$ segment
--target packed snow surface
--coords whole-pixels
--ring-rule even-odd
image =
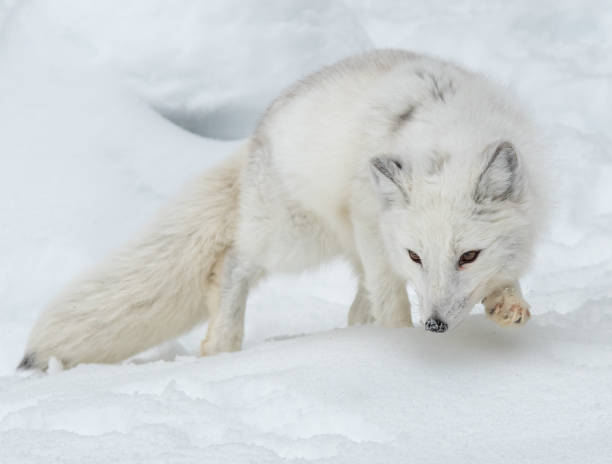
[[[227,463],[568,462],[605,463],[612,457],[612,8],[609,0],[373,1],[114,0],[0,0],[0,463]],[[534,316],[525,328],[503,330],[485,319],[480,307],[455,331],[441,336],[421,329],[345,328],[346,314],[356,286],[345,264],[336,262],[315,274],[272,277],[249,297],[244,351],[207,358],[196,357],[204,327],[117,366],[83,365],[63,373],[56,364],[48,374],[15,374],[30,329],[41,309],[66,283],[133,235],[185,182],[232,151],[253,126],[269,101],[293,80],[349,54],[377,47],[399,47],[443,57],[484,73],[507,86],[523,102],[539,126],[553,161],[551,223],[523,285]]]

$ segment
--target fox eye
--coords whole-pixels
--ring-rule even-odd
[[[421,259],[418,254],[417,254],[411,250],[407,250],[410,257],[414,262],[421,265],[422,264]]]
[[[473,262],[477,259],[479,255],[481,250],[473,250],[462,254],[459,259],[458,263],[459,267]]]

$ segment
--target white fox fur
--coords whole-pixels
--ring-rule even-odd
[[[68,367],[83,362],[116,362],[182,333],[205,320],[216,307],[218,269],[226,248],[231,245],[235,229],[239,190],[239,178],[244,159],[244,154],[239,154],[199,177],[186,191],[180,199],[164,209],[158,220],[140,238],[127,246],[91,272],[76,281],[54,301],[38,320],[28,342],[28,355],[24,360],[26,364],[44,367],[52,355]]]
[[[44,312],[32,332],[21,367],[45,368],[52,355],[68,367],[83,362],[116,362],[183,332],[210,316],[209,330],[202,344],[202,355],[240,349],[248,290],[262,277],[273,272],[293,272],[315,267],[332,258],[343,255],[353,267],[359,280],[358,292],[349,312],[349,324],[375,322],[391,327],[412,325],[406,283],[413,285],[421,302],[421,318],[429,331],[442,332],[457,325],[477,302],[484,301],[487,314],[501,325],[522,325],[530,315],[517,282],[529,262],[540,214],[540,193],[532,176],[541,169],[537,138],[526,119],[502,91],[479,75],[442,61],[402,51],[380,50],[347,59],[299,81],[273,103],[240,153],[203,175],[178,201],[166,209],[150,231],[72,286]]]

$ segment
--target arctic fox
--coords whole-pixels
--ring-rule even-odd
[[[241,349],[247,292],[269,273],[302,271],[341,255],[350,263],[358,279],[358,291],[348,313],[348,324],[377,323],[387,327],[413,326],[406,284],[412,285],[420,301],[420,317],[426,330],[442,333],[457,326],[476,303],[483,302],[488,317],[501,326],[521,326],[531,316],[517,281],[529,263],[541,209],[537,182],[533,181],[541,157],[534,129],[504,92],[480,75],[436,59],[399,50],[379,50],[345,59],[296,83],[271,104],[253,134],[236,154],[202,176],[173,204],[167,207],[146,233],[68,288],[40,317],[30,337],[20,368],[46,368],[51,356],[69,367],[85,362],[115,363],[179,334],[209,318],[208,332],[201,346],[202,356]]]

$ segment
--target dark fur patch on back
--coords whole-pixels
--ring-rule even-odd
[[[398,131],[407,123],[414,119],[414,115],[417,109],[418,105],[416,104],[410,104],[405,110],[398,114],[397,113],[393,113],[391,109],[386,109],[385,113],[390,114],[390,121],[392,121],[391,130],[393,133]]]
[[[454,82],[452,80],[443,78],[441,79],[433,73],[420,70],[416,70],[415,75],[420,79],[426,82],[429,82],[429,93],[434,100],[444,103],[446,102],[447,95],[452,95],[456,91]]]
[[[430,75],[432,83],[432,87],[430,91],[431,94],[433,98],[442,102],[445,102],[445,97],[444,93],[440,87],[440,86],[436,77],[432,75]]]
[[[398,125],[400,125],[411,120],[413,116],[416,109],[416,105],[410,105],[407,109],[407,110],[400,114],[397,119],[398,119]]]

